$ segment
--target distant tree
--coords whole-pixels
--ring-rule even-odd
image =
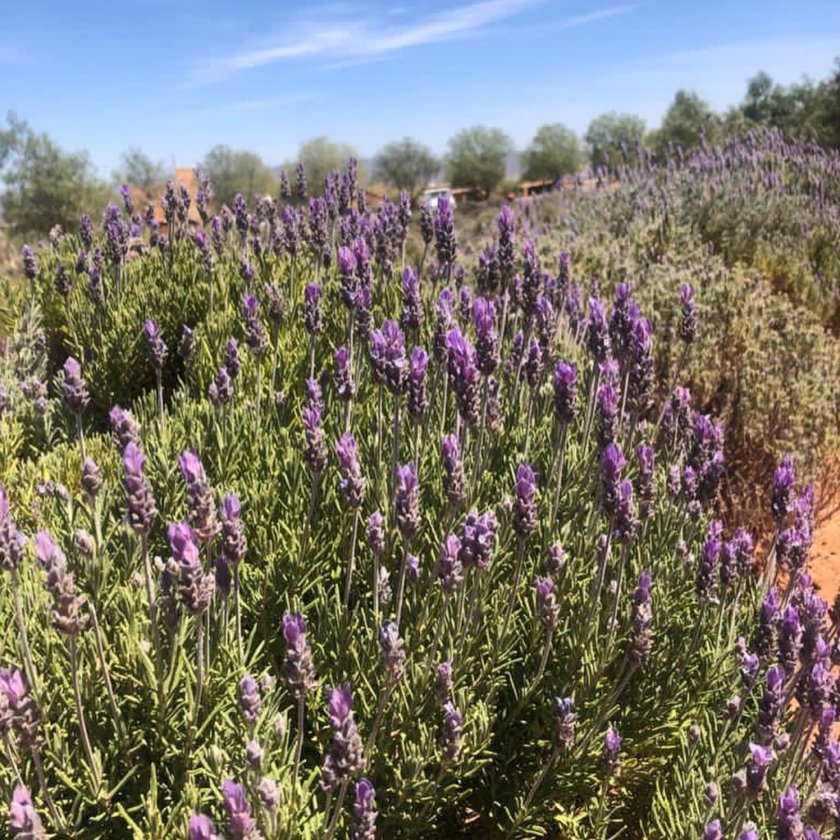
[[[476,189],[486,195],[490,193],[505,176],[507,156],[514,150],[514,144],[510,137],[500,129],[481,126],[475,126],[461,131],[450,139],[448,145],[447,168],[449,180],[452,186]]]
[[[829,78],[821,82],[815,91],[813,107],[812,122],[814,133],[819,142],[828,147],[840,148],[840,57],[835,61],[835,70]]]
[[[325,136],[318,136],[307,141],[300,146],[298,153],[298,161],[303,163],[306,171],[308,190],[311,195],[319,195],[323,192],[324,182],[327,175],[334,170],[342,170],[350,157],[358,159],[359,155],[355,148],[347,144],[330,140]],[[364,174],[359,166],[359,179],[364,180]],[[293,167],[290,171],[293,178]]]
[[[158,187],[166,180],[167,174],[164,164],[160,161],[154,161],[148,155],[138,148],[132,146],[121,157],[121,165],[113,174],[113,180],[118,184],[125,183],[141,189],[149,200],[154,199]]]
[[[0,175],[6,187],[0,196],[3,217],[9,225],[13,234],[22,236],[45,235],[58,223],[65,230],[75,229],[83,212],[97,213],[102,210],[109,196],[108,187],[97,179],[86,152],[65,152],[45,133],[36,133],[28,124],[10,112],[7,116],[7,127],[0,132]]]
[[[632,114],[619,114],[613,111],[599,115],[590,122],[584,138],[588,148],[592,167],[605,166],[614,167],[622,162],[626,153],[631,153],[635,145],[643,142],[645,134],[645,123],[640,117]]]
[[[278,178],[256,153],[244,150],[235,150],[225,145],[216,145],[205,157],[200,167],[202,171],[211,181],[214,199],[217,203],[230,205],[237,193],[241,193],[250,205],[258,195],[277,194]]]
[[[720,139],[722,132],[722,120],[711,108],[708,103],[703,100],[693,91],[679,90],[664,117],[661,126],[649,135],[648,142],[658,154],[663,155],[670,144],[678,145],[687,150],[699,144],[701,136],[705,136],[708,142],[713,143]]]
[[[579,139],[572,130],[560,123],[543,125],[539,128],[530,145],[522,155],[523,177],[528,180],[556,180],[563,175],[578,172],[583,162],[583,153]]]
[[[746,94],[744,100],[727,114],[726,125],[728,130],[734,131],[760,127],[775,127],[792,136],[808,136],[816,130],[815,117],[819,89],[807,78],[799,83],[788,86],[776,85],[766,72],[760,72],[748,81]]]
[[[439,170],[440,162],[428,147],[410,138],[404,138],[403,140],[386,145],[377,155],[375,161],[375,175],[385,182],[415,195],[430,181]]]

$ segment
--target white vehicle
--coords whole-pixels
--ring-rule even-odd
[[[430,209],[435,210],[439,201],[448,202],[453,211],[457,203],[448,188],[432,188],[424,191],[421,198],[421,204],[428,205]]]

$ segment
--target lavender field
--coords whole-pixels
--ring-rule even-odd
[[[757,132],[655,161],[641,146],[619,166],[545,195],[491,207],[462,224],[462,209],[366,199],[353,162],[316,185],[301,166],[281,198],[219,205],[206,179],[195,194],[170,182],[163,199],[163,226],[125,190],[124,204],[23,250],[21,270],[0,286],[5,344],[0,359],[0,730],[4,739],[0,779],[11,838],[32,838],[458,838],[827,838],[840,836],[840,745],[837,734],[840,601],[814,589],[806,565],[822,491],[831,494],[840,394],[836,279],[840,273],[840,155],[772,132]]]

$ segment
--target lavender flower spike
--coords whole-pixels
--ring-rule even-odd
[[[300,699],[315,685],[315,673],[310,646],[306,638],[306,626],[301,613],[285,613],[283,617],[283,633],[287,646],[286,654],[283,665],[284,674],[295,698]]]
[[[18,784],[14,789],[9,809],[9,829],[11,837],[17,840],[46,840],[46,832],[34,807],[30,793],[22,784]]]
[[[371,782],[366,778],[361,778],[356,785],[354,809],[354,820],[351,838],[355,840],[374,840],[376,832],[375,823],[378,815],[374,808],[375,790]]]
[[[395,506],[396,522],[401,534],[406,542],[410,542],[416,535],[420,528],[419,491],[419,484],[414,464],[400,465],[396,471]]]
[[[228,815],[229,830],[233,840],[253,840],[257,828],[256,823],[251,814],[250,806],[245,788],[240,784],[229,779],[222,782],[222,791],[224,807]]]
[[[365,768],[362,742],[352,713],[352,693],[348,684],[337,688],[327,689],[327,698],[328,714],[333,734],[331,746],[325,758],[322,770],[321,787],[327,791],[335,791],[341,782]]]
[[[538,515],[536,497],[537,484],[535,472],[529,464],[523,463],[517,467],[515,489],[514,514],[514,529],[520,538],[527,539],[536,529],[538,522]]]
[[[189,840],[222,840],[221,835],[217,834],[215,825],[211,818],[201,813],[194,813],[190,818],[188,825],[188,830]]]

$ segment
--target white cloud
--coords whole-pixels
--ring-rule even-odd
[[[313,21],[300,26],[292,36],[270,46],[248,49],[231,55],[209,60],[197,67],[193,75],[193,82],[204,83],[223,80],[237,73],[280,62],[315,56],[328,56],[333,64],[348,61],[368,60],[409,48],[481,34],[488,26],[507,19],[544,0],[479,0],[400,26],[383,27],[370,20],[355,20]],[[564,21],[567,26],[581,25],[618,14],[631,7],[621,6],[577,16]]]

